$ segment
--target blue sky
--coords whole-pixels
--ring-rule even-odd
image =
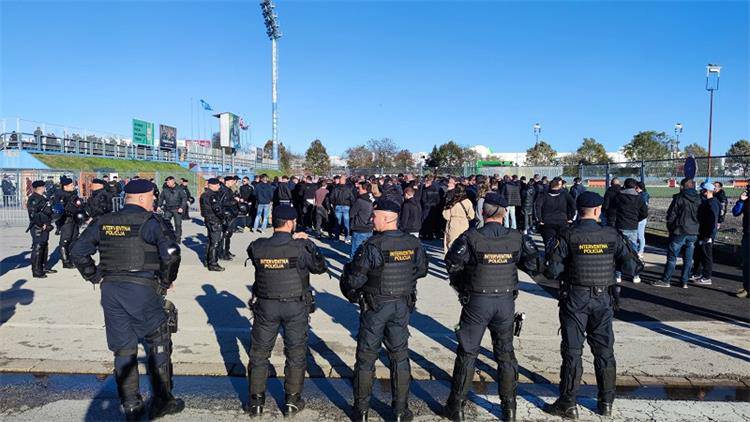
[[[284,38],[280,39],[279,102],[281,140],[300,153],[317,137],[335,154],[373,137],[392,137],[398,145],[419,152],[450,139],[465,145],[484,144],[496,151],[520,151],[533,144],[532,124],[539,120],[543,126],[542,136],[559,151],[575,150],[583,137],[595,137],[613,151],[641,130],[664,130],[670,132],[678,120],[685,128],[680,141],[706,144],[708,123],[708,95],[704,88],[706,63],[722,64],[721,87],[715,99],[714,149],[721,154],[737,139],[749,137],[748,2],[333,2],[279,1],[277,9]],[[245,117],[251,124],[253,141],[258,144],[271,137],[270,43],[266,37],[258,1],[126,2],[0,1],[0,114],[129,134],[133,117],[177,126],[179,138],[191,137],[190,98],[203,98],[218,110],[232,111]],[[193,133],[198,136],[194,117]]]

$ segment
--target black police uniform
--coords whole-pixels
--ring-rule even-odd
[[[112,200],[113,196],[109,191],[104,188],[101,188],[96,190],[92,190],[91,194],[86,202],[85,207],[86,212],[93,220],[104,214],[112,212],[113,205]]]
[[[219,197],[219,192],[206,189],[200,198],[200,211],[207,229],[208,241],[206,256],[206,265],[210,271],[224,271],[223,267],[219,266],[218,261],[222,238],[222,222],[224,217]]]
[[[283,328],[284,350],[286,359],[284,371],[285,414],[295,413],[304,407],[301,395],[306,367],[307,342],[309,326],[309,315],[315,308],[309,281],[309,273],[320,274],[327,271],[326,259],[312,241],[292,238],[291,233],[277,231],[269,238],[261,238],[251,243],[247,249],[248,257],[255,267],[255,281],[252,287],[253,299],[252,307],[254,315],[248,372],[250,401],[250,412],[254,417],[260,414],[265,401],[266,384],[269,370],[269,361],[280,327]]]
[[[359,249],[351,263],[346,264],[341,281],[342,292],[351,302],[360,302],[360,320],[353,382],[355,419],[366,420],[370,402],[376,361],[382,344],[386,346],[389,356],[393,412],[398,419],[409,419],[411,414],[408,408],[409,385],[411,376],[408,355],[408,326],[410,314],[414,309],[416,298],[416,280],[427,275],[428,261],[419,239],[395,229],[375,234]]]
[[[56,200],[63,204],[64,212],[58,223],[60,224],[60,249],[63,268],[76,268],[70,259],[70,252],[72,246],[79,236],[80,225],[86,220],[86,216],[84,208],[84,202],[78,195],[76,191],[66,191],[61,189],[56,192]]]
[[[31,233],[32,242],[31,259],[32,275],[36,278],[45,278],[47,272],[57,272],[46,268],[48,256],[48,245],[49,233],[53,227],[53,214],[48,199],[44,196],[34,192],[29,197],[27,203],[27,207],[30,223],[27,231]]]
[[[594,359],[594,365],[598,389],[599,412],[609,416],[615,395],[616,365],[613,347],[614,341],[612,322],[617,296],[614,274],[617,269],[628,275],[635,274],[640,263],[637,256],[614,228],[600,225],[593,219],[582,219],[570,228],[564,228],[552,242],[547,263],[547,276],[561,279],[559,311],[562,338],[561,349],[562,360],[560,388],[560,398],[547,409],[550,413],[571,418],[577,417],[576,396],[582,373],[582,353],[585,340],[589,343]]]
[[[233,259],[235,255],[231,253],[230,248],[231,242],[231,238],[233,234],[236,220],[239,214],[239,205],[235,198],[235,193],[229,188],[226,185],[222,184],[219,191],[219,198],[224,216],[222,223],[222,240],[219,246],[219,259],[228,260]]]
[[[143,404],[139,389],[137,354],[139,341],[143,341],[148,358],[148,368],[153,394],[150,412],[152,418],[180,411],[185,404],[172,396],[172,366],[171,362],[172,342],[165,299],[161,294],[175,280],[180,260],[180,250],[170,226],[158,216],[136,205],[126,204],[121,211],[103,215],[89,225],[72,248],[72,258],[85,279],[95,284],[101,282],[101,304],[103,309],[108,347],[114,354],[114,372],[119,396],[127,418],[137,420],[143,411]],[[91,257],[99,249],[99,264],[97,267]]]
[[[170,187],[165,182],[158,201],[158,207],[161,208],[163,218],[167,221],[174,221],[174,228],[176,239],[179,243],[182,237],[182,222],[183,214],[177,211],[181,209],[184,211],[187,207],[187,196],[184,189],[178,186]]]
[[[518,373],[518,364],[514,353],[513,340],[515,305],[514,301],[517,296],[518,268],[533,273],[539,271],[538,255],[531,239],[524,239],[518,231],[509,229],[496,222],[486,222],[482,229],[471,229],[459,236],[446,255],[445,260],[452,286],[458,291],[463,307],[456,335],[459,344],[453,372],[451,393],[446,406],[446,413],[452,420],[463,420],[462,409],[473,380],[474,366],[485,330],[489,329],[492,339],[494,357],[498,367],[498,388],[503,407],[503,420],[515,420],[516,392]]]

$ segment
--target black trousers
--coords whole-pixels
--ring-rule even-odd
[[[67,217],[67,221],[60,227],[60,247],[62,260],[64,265],[70,266],[74,265],[70,261],[70,252],[72,245],[79,237],[79,226],[74,222],[73,222],[71,217]]]
[[[389,356],[393,411],[397,413],[407,408],[411,375],[408,354],[408,339],[409,335],[408,326],[411,309],[406,298],[384,301],[373,300],[373,309],[363,310],[360,315],[360,322],[358,334],[353,386],[354,392],[354,406],[356,412],[362,412],[369,409],[376,362],[382,344],[384,344]]]
[[[115,377],[118,388],[118,394],[123,405],[133,404],[142,401],[139,386],[137,355],[139,342],[143,342],[148,358],[147,368],[154,394],[165,398],[172,394],[172,370],[171,357],[172,349],[171,334],[168,329],[163,297],[157,294],[154,287],[130,282],[107,281],[101,284],[101,303],[104,313],[105,327],[108,347],[114,354]]]
[[[453,372],[451,392],[448,402],[459,403],[465,400],[470,389],[473,378],[475,362],[481,347],[481,341],[486,330],[489,329],[492,341],[494,358],[497,364],[498,393],[502,401],[515,401],[518,376],[518,363],[514,354],[513,339],[513,328],[515,312],[515,306],[513,294],[509,292],[501,295],[483,295],[475,294],[471,295],[468,303],[463,306],[458,329],[456,335],[459,343]]]
[[[284,370],[284,388],[286,394],[301,394],[303,385],[306,366],[307,343],[309,327],[309,309],[307,304],[302,300],[283,301],[270,299],[258,299],[253,310],[254,316],[253,325],[251,333],[252,341],[249,356],[249,365],[248,369],[250,400],[250,405],[263,405],[262,401],[252,396],[265,393],[269,369],[269,360],[280,328],[283,329],[284,352],[286,360]]]
[[[616,362],[614,355],[614,334],[612,329],[613,311],[613,299],[607,287],[594,287],[590,288],[573,286],[564,292],[560,304],[559,316],[562,336],[561,351],[562,359],[560,388],[560,402],[570,407],[576,403],[576,395],[582,375],[582,353],[585,340],[587,341],[594,356],[594,366],[598,390],[598,401],[612,403],[615,397]]]
[[[538,227],[543,240],[545,247],[548,243],[549,239],[555,237],[567,224],[543,224]]]
[[[692,273],[707,279],[711,278],[713,267],[713,241],[709,243],[703,240],[696,242],[693,258],[693,264]]]
[[[222,243],[223,229],[220,221],[203,220],[207,229],[208,242],[206,254],[206,265],[217,265],[220,251],[221,251]]]
[[[173,221],[173,226],[176,239],[178,243],[181,241],[182,235],[182,221],[183,215],[177,212],[177,209],[173,209],[171,210],[163,210],[163,216],[164,220],[169,221]]]
[[[46,269],[46,265],[48,257],[48,249],[49,231],[35,225],[29,229],[32,240],[32,246],[30,259],[31,261],[32,272],[34,276],[43,275]]]

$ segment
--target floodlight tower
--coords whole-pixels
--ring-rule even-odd
[[[712,172],[711,162],[712,146],[712,131],[713,109],[713,103],[714,91],[719,90],[719,81],[721,66],[714,64],[708,64],[706,67],[706,90],[710,92],[709,124],[708,139],[708,177],[710,177]]]
[[[273,159],[278,159],[278,122],[277,99],[278,65],[278,58],[277,41],[282,35],[280,31],[277,19],[278,15],[274,12],[275,6],[271,0],[263,0],[260,4],[266,28],[266,33],[272,43],[272,123]]]
[[[541,124],[537,122],[533,126],[533,132],[535,136],[536,141],[535,145],[537,145],[539,141],[539,137],[541,132]]]

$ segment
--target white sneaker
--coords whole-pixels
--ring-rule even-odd
[[[697,280],[696,279],[695,284],[709,286],[707,285],[712,285],[712,280],[709,278],[701,278]]]
[[[638,253],[638,256],[641,261],[644,259],[644,253]]]
[[[621,283],[622,279],[621,276],[616,276],[616,280],[615,280],[617,284]]]
[[[693,282],[700,280],[702,277],[699,275],[691,275],[689,278],[690,281],[695,281]]]
[[[633,281],[634,284],[642,283],[641,282],[640,276],[634,276]]]

